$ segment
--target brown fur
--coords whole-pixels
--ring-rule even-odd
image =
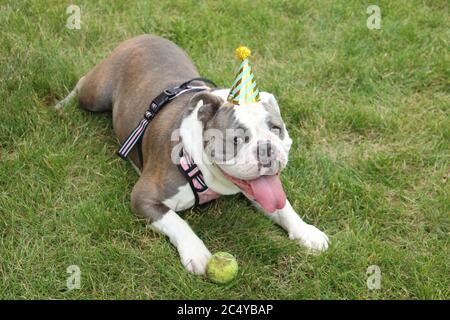
[[[194,65],[185,53],[173,43],[157,36],[144,35],[123,42],[104,60],[89,72],[80,82],[78,86],[78,94],[80,105],[84,108],[91,111],[103,111],[112,110],[114,129],[119,140],[123,142],[131,131],[137,126],[152,99],[165,89],[178,85],[199,75]],[[179,97],[163,108],[149,125],[143,138],[142,145],[144,163],[140,164],[137,153],[134,149],[130,155],[131,160],[143,171],[133,190],[131,198],[133,207],[137,214],[152,221],[159,219],[169,209],[160,202],[175,194],[180,186],[185,185],[186,181],[171,160],[171,152],[175,142],[170,143],[172,133],[180,125],[193,93],[188,93]]]

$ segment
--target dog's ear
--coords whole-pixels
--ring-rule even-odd
[[[277,101],[273,94],[272,94],[265,92],[260,92],[261,101],[268,104],[279,114],[281,115],[280,109]]]
[[[207,122],[213,118],[217,111],[225,102],[219,97],[215,95],[208,92],[200,92],[192,97],[189,103],[189,110],[194,110],[200,103],[201,105],[197,113],[198,120],[200,120],[203,124],[204,127]]]

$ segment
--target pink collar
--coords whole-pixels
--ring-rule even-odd
[[[205,183],[203,175],[200,170],[191,157],[187,153],[183,148],[180,152],[180,162],[177,166],[188,182],[190,186],[195,197],[195,205],[201,205],[209,202],[216,199],[222,195],[218,193],[209,188]]]

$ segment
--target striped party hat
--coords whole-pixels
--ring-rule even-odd
[[[249,64],[248,58],[251,53],[250,49],[244,46],[240,46],[235,52],[236,58],[240,60],[241,64],[238,73],[232,86],[227,100],[231,103],[235,105],[241,105],[250,103],[254,103],[260,101],[259,92],[255,82],[253,73],[251,68]]]

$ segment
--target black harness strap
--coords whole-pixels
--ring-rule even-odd
[[[179,154],[180,162],[177,166],[179,170],[188,182],[193,193],[195,198],[194,206],[198,206],[200,203],[200,193],[201,193],[209,189],[205,182],[202,174],[200,170],[196,164],[188,157],[184,155],[184,149],[182,148]],[[181,162],[183,157],[185,157],[186,168],[185,166],[184,168]],[[192,174],[193,170],[196,172]]]
[[[137,142],[136,146],[138,154],[138,156],[141,167],[143,167],[143,155],[142,146],[143,134],[142,134]]]
[[[202,77],[197,77],[193,78],[180,85],[179,87],[186,87],[191,83],[195,81],[199,81],[211,84],[213,87],[217,87],[217,86],[212,80]]]
[[[191,87],[188,85],[195,81],[201,81],[212,85],[216,88],[216,84],[211,80],[201,77],[197,77],[187,81],[176,87],[165,90],[156,97],[150,104],[142,119],[138,125],[129,135],[122,144],[117,153],[122,159],[127,159],[127,157],[133,148],[137,144],[139,159],[142,166],[143,164],[142,146],[141,146],[142,138],[148,125],[153,119],[163,106],[167,104],[181,94],[192,91],[197,92],[207,90],[203,87]]]

